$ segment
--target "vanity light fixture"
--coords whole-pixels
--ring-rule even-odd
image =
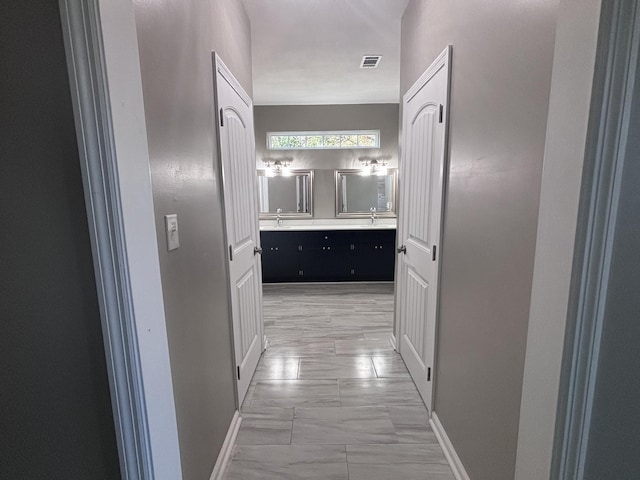
[[[272,177],[277,175],[288,176],[292,173],[290,173],[291,158],[275,159],[265,158],[263,161],[265,165],[265,176]]]
[[[388,163],[386,159],[382,158],[359,158],[362,165],[362,170],[361,175],[366,176],[371,175],[382,176],[386,176],[388,173]]]

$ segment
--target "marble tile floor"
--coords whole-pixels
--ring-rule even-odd
[[[270,344],[261,359],[241,409],[243,419],[226,476],[227,480],[275,479],[398,480],[454,480],[453,475],[428,421],[427,412],[402,360],[389,343],[393,318],[393,284],[264,285],[265,332]]]

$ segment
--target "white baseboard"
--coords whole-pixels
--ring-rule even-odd
[[[454,476],[457,480],[470,480],[470,478],[466,471],[447,434],[436,413],[433,411],[430,421],[432,428],[453,472]]]
[[[222,480],[224,476],[227,467],[231,459],[233,449],[242,419],[238,411],[236,410],[232,419],[231,423],[224,441],[210,477],[210,480]]]

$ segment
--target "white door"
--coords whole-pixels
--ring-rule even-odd
[[[403,136],[400,172],[403,189],[399,213],[397,314],[399,337],[399,350],[416,385],[428,409],[432,412],[439,265],[446,148],[446,123],[449,77],[450,46],[448,47],[427,70],[403,98]]]
[[[259,237],[253,111],[252,101],[216,54],[214,64],[218,119],[218,134],[222,168],[224,205],[232,306],[232,318],[238,394],[238,400],[241,405],[262,352],[263,338],[262,291]]]

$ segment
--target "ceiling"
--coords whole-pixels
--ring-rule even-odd
[[[400,50],[400,22],[408,0],[243,0],[251,22],[254,105],[394,103],[399,102]],[[360,65],[363,55],[383,55],[377,69],[361,69]]]

